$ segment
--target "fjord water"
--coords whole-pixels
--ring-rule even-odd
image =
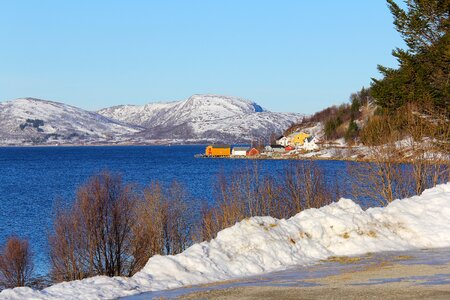
[[[175,180],[183,184],[191,196],[189,206],[196,211],[206,202],[213,202],[214,187],[218,174],[229,174],[252,166],[252,161],[239,159],[195,159],[194,154],[203,153],[205,146],[194,145],[190,146],[137,146],[53,147],[0,147],[0,245],[10,234],[28,238],[32,246],[36,273],[45,274],[49,268],[47,236],[51,229],[55,202],[58,198],[62,205],[69,205],[73,200],[77,187],[84,183],[93,175],[104,170],[120,173],[126,183],[137,183],[140,187],[156,180],[166,185]],[[341,161],[319,161],[318,164],[329,181],[342,180],[340,185],[345,190],[349,187],[346,178],[346,163]],[[261,160],[259,164],[261,174],[268,173],[275,176],[282,176],[282,170],[290,162],[282,160]]]

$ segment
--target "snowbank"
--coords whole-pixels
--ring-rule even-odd
[[[0,299],[97,299],[114,298],[154,290],[159,290],[253,275],[283,269],[296,265],[308,265],[331,256],[354,255],[371,252],[420,248],[450,247],[450,182],[425,191],[422,195],[395,201],[385,208],[372,208],[364,211],[351,200],[345,199],[322,208],[306,210],[287,220],[280,220],[269,217],[252,217],[220,232],[215,240],[194,245],[179,255],[173,256],[153,256],[143,269],[131,278],[97,276],[84,280],[60,283],[40,291],[27,288],[18,288],[1,291]]]

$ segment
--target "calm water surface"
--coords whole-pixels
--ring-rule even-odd
[[[15,234],[29,238],[35,255],[35,268],[38,273],[46,273],[49,265],[48,258],[47,235],[52,225],[54,203],[57,198],[68,204],[72,202],[77,187],[87,181],[90,176],[103,170],[120,172],[125,182],[134,182],[144,186],[154,180],[169,183],[175,180],[182,183],[188,190],[192,197],[190,205],[197,210],[204,202],[213,202],[213,192],[216,175],[223,172],[228,173],[245,168],[252,164],[248,160],[208,159],[195,159],[193,155],[204,151],[204,146],[195,146],[135,146],[101,147],[36,147],[18,148],[14,147],[0,148],[0,245],[9,236]],[[339,161],[318,161],[319,165],[328,180],[340,179],[344,188],[350,184],[345,180],[346,163]],[[284,161],[266,160],[260,162],[261,173],[281,174],[281,170],[290,162]]]

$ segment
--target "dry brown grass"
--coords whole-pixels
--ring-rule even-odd
[[[336,262],[342,264],[347,264],[356,263],[362,260],[362,258],[361,257],[357,257],[339,256],[332,256],[324,260],[321,261],[324,262]]]

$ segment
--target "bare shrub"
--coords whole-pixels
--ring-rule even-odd
[[[282,195],[287,198],[281,202],[289,205],[288,214],[291,216],[303,210],[311,208],[319,208],[332,202],[332,193],[329,185],[325,183],[324,177],[321,171],[314,162],[310,161],[297,164],[292,164],[285,169],[282,184],[286,191]]]
[[[257,162],[244,170],[226,177],[221,174],[216,185],[215,206],[203,208],[200,224],[200,233],[198,239],[205,240],[214,238],[219,231],[233,225],[247,217],[269,215],[278,218],[288,218],[305,209],[315,207],[319,207],[331,203],[331,189],[325,183],[324,177],[314,162],[301,162],[287,166],[277,179],[270,175],[261,175]]]
[[[432,110],[425,113],[418,113],[418,111],[427,111],[424,109],[419,109],[411,104],[405,109],[405,113],[407,122],[406,127],[408,138],[405,145],[410,149],[410,157],[407,161],[411,164],[412,168],[411,172],[413,181],[413,187],[416,194],[421,194],[425,189],[436,185],[440,183],[449,181],[450,172],[449,155],[450,126],[448,126],[448,121],[445,115],[436,110]]]
[[[443,145],[448,145],[450,127],[445,125],[445,117],[436,113],[417,113],[424,110],[411,106],[404,107],[393,119],[386,116],[381,116],[372,120],[364,129],[363,138],[368,146],[371,163],[359,164],[349,163],[349,172],[353,178],[353,196],[362,199],[371,199],[376,201],[378,205],[386,205],[396,199],[408,197],[414,195],[420,195],[425,189],[430,188],[440,183],[447,182],[450,178],[450,169],[448,151]]]
[[[360,138],[363,144],[369,146],[373,146],[382,145],[386,143],[388,138],[390,139],[391,130],[389,126],[389,117],[381,115],[376,115],[369,119],[367,123],[360,132]]]
[[[178,182],[173,182],[169,187],[164,188],[157,182],[153,182],[145,189],[143,201],[138,202],[136,213],[136,223],[133,227],[133,235],[135,239],[133,242],[134,250],[138,269],[142,268],[150,257],[157,254],[166,255],[170,255],[177,254],[185,250],[191,243],[191,236],[190,232],[192,224],[191,213],[187,206],[187,194],[184,188]]]
[[[435,154],[422,148],[420,151],[413,149],[414,153],[410,159],[402,159],[398,153],[399,149],[392,143],[374,147],[370,147],[372,161],[365,163],[348,163],[348,172],[352,178],[352,194],[355,199],[364,200],[368,205],[372,204],[384,206],[396,199],[409,197],[415,195],[420,195],[424,190],[445,182],[449,181],[450,167],[448,160],[441,159],[440,154]]]
[[[348,163],[348,172],[352,178],[352,195],[354,199],[366,204],[366,206],[377,205],[385,206],[397,198],[401,198],[409,196],[408,189],[409,180],[408,176],[405,176],[404,167],[400,164],[389,161],[384,161],[381,160],[368,163]],[[408,182],[403,181],[408,179]]]
[[[52,273],[53,278],[58,281],[79,279],[95,275],[120,276],[131,276],[136,270],[136,259],[132,254],[133,249],[132,242],[134,238],[131,230],[135,216],[136,194],[131,186],[122,184],[121,177],[104,172],[96,176],[93,176],[87,183],[78,190],[74,204],[71,208],[59,210],[54,221],[54,232],[50,235],[49,242],[51,251]]]
[[[197,235],[197,240],[208,240],[214,238],[219,231],[233,225],[246,217],[245,200],[247,195],[251,194],[251,190],[241,191],[242,187],[251,183],[250,179],[241,182],[242,174],[232,174],[229,180],[222,173],[218,178],[215,188],[215,205],[211,207],[204,206],[201,212],[200,231]]]
[[[9,238],[0,253],[0,288],[11,288],[25,286],[31,284],[31,277],[33,272],[32,253],[27,240],[13,236]]]

